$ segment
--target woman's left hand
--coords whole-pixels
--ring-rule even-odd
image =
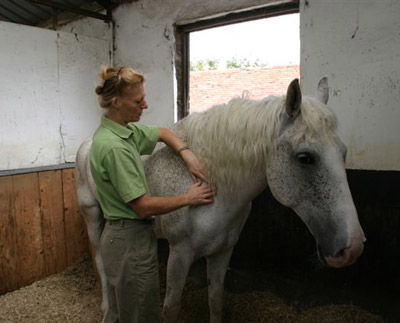
[[[168,128],[160,127],[159,130],[159,141],[163,142],[169,146],[172,150],[179,152],[181,156],[184,160],[189,170],[194,183],[201,181],[203,181],[209,184],[209,180],[206,173],[205,168],[202,162],[193,154],[182,140],[182,139],[170,130]]]
[[[191,175],[193,182],[198,182],[201,180],[209,184],[209,180],[206,173],[203,163],[189,150],[183,150],[181,153],[182,158],[183,158],[187,165]]]

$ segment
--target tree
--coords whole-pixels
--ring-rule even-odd
[[[239,59],[235,58],[230,59],[232,60],[227,61],[226,68],[229,69],[239,69],[258,68],[263,68],[267,67],[267,63],[261,63],[259,59],[255,59],[252,63],[248,58],[243,58]]]
[[[203,60],[199,60],[198,62],[197,60],[196,66],[196,70],[200,71],[204,71],[204,66],[205,68]]]
[[[260,68],[264,68],[269,65],[261,62],[258,58],[251,62],[248,58],[239,58],[234,57],[226,62],[226,69],[237,69]],[[218,70],[220,61],[216,59],[207,59],[206,61],[202,60],[194,61],[190,61],[189,64],[190,71],[199,71],[214,70]]]
[[[232,60],[227,61],[226,66],[227,70],[228,69],[240,68],[241,66],[239,61],[235,58],[230,59]]]
[[[219,61],[214,59],[212,60],[207,60],[208,70],[216,70],[218,69]]]

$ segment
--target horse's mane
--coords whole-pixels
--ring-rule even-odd
[[[185,125],[188,143],[193,151],[203,160],[208,171],[213,187],[219,191],[231,191],[240,186],[244,179],[248,180],[249,171],[258,172],[265,176],[266,168],[269,158],[276,150],[276,142],[285,120],[287,120],[285,109],[285,96],[279,97],[270,96],[260,100],[252,100],[245,98],[234,98],[226,104],[217,105],[204,112],[191,114],[186,120]],[[313,136],[323,131],[333,136],[336,132],[337,122],[333,112],[326,106],[313,99],[305,97],[302,102],[301,113],[298,118],[300,122],[299,136],[292,139],[299,141],[306,136]]]

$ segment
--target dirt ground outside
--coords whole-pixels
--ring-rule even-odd
[[[19,290],[7,294],[0,297],[0,314],[1,322],[7,323],[16,322],[61,322],[65,323],[70,322],[94,323],[101,322],[101,290],[90,260],[85,259],[74,266],[59,274],[51,276]],[[225,295],[225,302],[223,322],[233,322],[237,323],[252,322],[269,322],[332,323],[376,323],[387,322],[380,316],[354,305],[348,304],[330,304],[311,306],[304,308],[288,303],[271,291],[267,290],[262,291],[252,290],[243,291],[243,287],[241,291],[226,290]],[[207,288],[206,283],[201,275],[191,274],[187,281],[184,291],[180,323],[193,323],[208,322]],[[244,285],[247,274],[231,273],[228,277],[231,283],[241,279],[240,286]],[[165,293],[165,265],[160,265],[161,291]]]

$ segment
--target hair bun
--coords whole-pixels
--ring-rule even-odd
[[[97,95],[98,95],[102,94],[103,90],[103,86],[100,85],[96,87],[95,91]]]

